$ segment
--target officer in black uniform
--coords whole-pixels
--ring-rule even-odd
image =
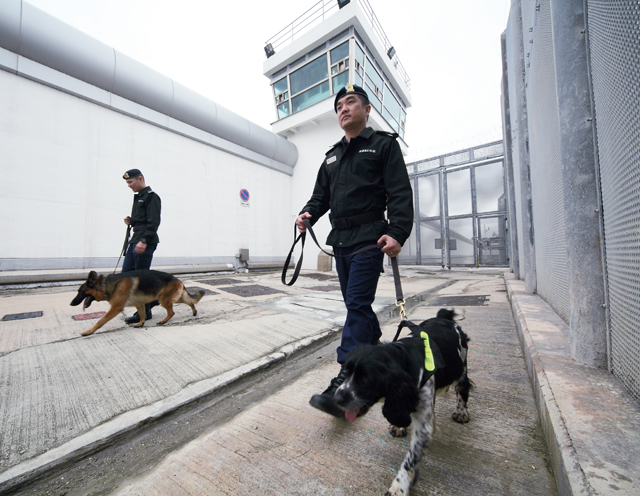
[[[337,350],[337,361],[342,365],[349,351],[360,345],[376,344],[381,336],[380,326],[372,307],[385,252],[390,257],[397,256],[413,227],[413,193],[396,134],[376,131],[366,125],[371,108],[367,93],[359,86],[349,84],[337,93],[334,104],[340,126],[346,135],[328,151],[319,171],[312,196],[295,221],[300,232],[306,231],[303,220],[308,218],[312,225],[329,210],[332,228],[326,243],[333,246],[335,256],[349,255],[362,247],[373,244],[384,244],[382,249],[365,251],[350,257],[336,259],[336,267],[347,312],[340,345]],[[310,402],[312,406],[343,419],[345,413],[334,404],[333,395],[344,379],[342,370],[324,392],[313,396]]]
[[[161,218],[161,199],[150,187],[146,186],[144,177],[140,169],[130,169],[123,175],[128,187],[135,192],[131,215],[124,218],[125,224],[133,228],[133,235],[130,240],[124,259],[122,272],[145,269],[150,268],[154,252],[159,241],[157,233]],[[137,312],[133,316],[125,319],[126,324],[135,324],[141,320]],[[151,308],[159,303],[155,301],[145,306],[147,320],[152,318]]]

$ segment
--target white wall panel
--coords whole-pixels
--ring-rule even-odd
[[[122,178],[124,171],[136,167],[143,171],[148,183],[162,198],[162,222],[159,230],[160,242],[154,260],[173,258],[232,261],[240,248],[249,248],[251,259],[284,259],[289,247],[291,235],[291,177],[242,158],[8,72],[0,71],[0,175],[0,210],[4,213],[0,218],[0,270],[11,268],[11,259],[88,259],[117,257],[125,234],[124,217],[130,213],[133,195]],[[242,206],[239,191],[247,188],[251,195],[248,207]],[[321,154],[314,163],[320,164]]]

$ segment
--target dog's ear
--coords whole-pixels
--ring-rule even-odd
[[[382,411],[385,418],[393,425],[397,427],[408,427],[411,422],[410,414],[418,409],[419,398],[418,391],[410,376],[405,371],[394,374],[394,378],[388,390]]]
[[[98,281],[98,274],[95,270],[91,270],[93,271],[89,272],[89,277],[87,277],[87,286],[88,286],[93,289]]]

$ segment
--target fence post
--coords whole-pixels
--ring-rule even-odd
[[[510,14],[511,22],[516,23],[517,39],[514,48],[518,51],[511,60],[516,60],[517,66],[513,68],[516,101],[509,104],[515,105],[516,111],[519,175],[520,181],[520,214],[519,221],[521,221],[522,237],[519,241],[522,246],[522,253],[523,257],[522,264],[523,273],[521,277],[525,282],[525,290],[530,293],[535,293],[537,289],[537,282],[534,229],[532,201],[529,144],[528,112],[526,98],[525,75],[524,44],[521,0],[513,0]]]
[[[583,0],[551,0],[550,4],[558,107],[564,199],[570,314],[571,355],[577,362],[596,367],[607,367],[605,294],[601,246],[600,219],[593,134],[594,118],[591,108],[587,55],[585,17]]]
[[[509,85],[507,67],[507,53],[506,32],[501,35],[502,65],[503,69],[502,84],[502,113],[504,145],[504,170],[506,178],[505,190],[507,202],[506,207],[507,214],[508,238],[509,248],[507,253],[509,254],[509,265],[516,278],[520,279],[519,253],[518,249],[517,232],[517,219],[515,199],[516,198],[513,168],[512,145],[511,110],[509,98]]]

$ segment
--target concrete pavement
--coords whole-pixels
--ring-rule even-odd
[[[164,328],[153,325],[165,314],[161,308],[145,329],[130,329],[119,316],[91,337],[78,336],[95,321],[74,321],[78,308],[69,306],[75,286],[1,291],[0,315],[42,311],[42,317],[0,323],[0,492],[6,492],[64,462],[89,453],[113,439],[183,405],[187,405],[250,372],[285,359],[315,341],[334,337],[345,315],[335,273],[306,272],[292,288],[281,285],[278,273],[222,274],[182,278],[188,287],[208,289],[193,318],[187,306],[177,305],[175,318]],[[454,306],[466,315],[461,324],[472,337],[470,358],[477,387],[471,398],[472,422],[462,427],[448,420],[451,399],[438,402],[438,427],[433,448],[422,463],[423,477],[415,493],[421,494],[467,494],[555,494],[552,467],[561,494],[640,494],[638,462],[640,412],[609,373],[576,367],[566,355],[565,341],[549,334],[550,321],[562,336],[562,324],[538,297],[522,292],[518,282],[507,277],[510,305],[501,271],[493,270],[436,270],[424,267],[401,267],[404,293],[412,303],[414,321],[430,317],[452,296],[467,297]],[[406,450],[405,442],[385,437],[386,427],[378,408],[353,424],[335,421],[307,406],[308,396],[324,388],[337,371],[334,356],[319,361],[317,372],[309,373],[225,424],[205,434],[172,455],[139,480],[123,480],[116,492],[127,494],[252,494],[257,490],[287,494],[383,494]],[[381,277],[375,308],[383,318],[393,315],[394,291],[390,270]],[[94,303],[87,312],[106,311],[107,303]],[[481,493],[460,488],[460,484],[487,489]],[[388,339],[395,330],[395,323],[384,328]],[[599,399],[595,412],[585,397]],[[571,395],[579,378],[580,394]],[[534,388],[528,385],[527,364]],[[470,307],[475,298],[485,303]],[[550,446],[548,457],[542,435]],[[543,429],[539,428],[536,403]]]
[[[198,399],[246,374],[285,358],[296,350],[335,332],[345,313],[335,273],[303,275],[293,287],[282,286],[278,273],[208,275],[185,281],[188,288],[201,289],[209,292],[198,305],[198,315],[194,318],[186,305],[176,305],[174,318],[165,326],[154,325],[164,316],[164,309],[154,308],[154,318],[141,330],[124,325],[124,315],[112,320],[90,337],[79,336],[96,320],[73,320],[83,312],[69,304],[78,286],[3,291],[0,300],[0,316],[39,312],[41,317],[1,321],[0,348],[0,432],[0,488],[9,487],[42,473],[61,462],[80,456],[154,418]],[[382,277],[375,309],[380,312],[391,311],[395,300],[392,278]],[[416,295],[450,283],[444,279],[407,278],[405,284],[407,295]],[[94,302],[86,313],[107,311],[108,302]]]

